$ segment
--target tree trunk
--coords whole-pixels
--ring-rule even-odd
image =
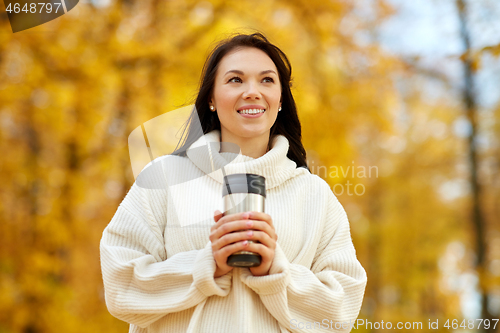
[[[464,0],[456,0],[459,16],[461,33],[461,37],[465,47],[465,55],[462,59],[464,67],[464,74],[465,84],[463,90],[463,98],[466,110],[466,115],[471,127],[471,131],[468,140],[468,160],[470,167],[470,186],[472,193],[472,210],[471,218],[472,226],[475,232],[475,246],[477,259],[475,263],[479,278],[479,290],[482,300],[481,319],[489,319],[492,324],[491,319],[494,318],[488,309],[488,292],[486,289],[486,266],[487,260],[486,255],[487,245],[485,233],[485,220],[482,214],[480,205],[481,201],[481,187],[478,180],[477,167],[478,162],[477,145],[478,128],[477,119],[477,108],[476,97],[474,92],[473,71],[473,61],[470,46],[470,37],[467,25],[466,15],[467,9]],[[489,330],[481,328],[482,332],[494,332],[493,325],[491,325]]]

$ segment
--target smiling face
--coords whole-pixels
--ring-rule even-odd
[[[223,140],[238,143],[250,138],[254,139],[269,140],[270,130],[277,118],[278,109],[281,105],[281,86],[276,66],[269,56],[259,48],[245,47],[234,50],[223,57],[219,64],[214,84],[212,97],[209,103],[216,110],[221,126],[221,135]],[[265,110],[263,114],[251,115],[237,112],[242,109],[256,109]]]

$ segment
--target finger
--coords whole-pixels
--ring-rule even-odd
[[[276,232],[273,227],[265,222],[261,221],[244,220],[242,221],[232,222],[223,225],[218,229],[213,232],[210,236],[210,240],[214,241],[219,238],[222,238],[225,234],[229,233],[233,233],[237,231],[250,230],[257,232],[261,232],[267,235],[268,239],[272,239],[277,242],[277,236]]]
[[[218,220],[215,226],[217,229],[220,225],[233,221],[240,220],[244,220],[248,219],[249,215],[249,213],[247,212],[241,212],[243,213],[238,213],[226,215],[222,217],[222,218]]]
[[[247,251],[259,254],[262,258],[262,263],[266,263],[273,260],[274,256],[274,250],[267,247],[262,244],[258,243],[252,243],[250,242],[245,249],[245,251]]]
[[[232,244],[228,245],[220,249],[214,253],[214,258],[216,254],[220,259],[222,262],[226,263],[228,257],[236,252],[244,250],[246,251],[250,244],[251,243],[246,240]]]
[[[249,219],[255,220],[259,220],[264,221],[270,225],[273,226],[273,222],[271,217],[270,215],[263,212],[258,212],[252,211],[251,210]]]
[[[262,221],[246,220],[242,220],[238,221],[228,222],[217,228],[216,226],[211,228],[211,233],[209,238],[213,243],[227,234],[233,233],[238,231],[249,230],[261,231],[267,234],[272,239],[276,241],[277,237],[275,229],[267,223]]]
[[[253,224],[246,220],[239,220],[237,221],[233,221],[227,222],[221,225],[217,224],[211,228],[211,232],[209,238],[212,242],[214,242],[226,234],[231,233],[237,231],[241,231],[250,229]]]
[[[274,227],[270,225],[266,222],[258,220],[249,220],[252,222],[248,224],[251,226],[246,229],[258,230],[262,231],[268,234],[271,238],[275,238],[276,231],[275,231]]]
[[[216,222],[222,218],[224,216],[223,213],[218,210],[215,210],[214,214],[214,218],[215,222]]]
[[[248,238],[254,242],[256,241],[260,242],[262,244],[271,249],[275,249],[276,247],[276,242],[274,238],[266,233],[261,231],[248,231],[247,234],[251,232],[254,234]]]
[[[228,233],[224,235],[218,239],[213,242],[212,243],[212,249],[214,250],[218,250],[226,246],[240,241],[249,240],[254,236],[254,232],[249,230],[244,230],[246,231]]]
[[[217,209],[214,213],[214,220],[215,224],[211,227],[211,231],[215,230],[215,225],[220,219],[224,216],[223,213],[218,210]]]
[[[228,270],[229,266],[228,264],[227,266],[227,256],[226,258],[223,252],[217,251],[218,252],[213,252],[213,256],[216,262],[217,266],[224,270]]]

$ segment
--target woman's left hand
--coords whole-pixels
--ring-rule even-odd
[[[253,224],[247,229],[253,231],[253,236],[249,239],[254,241],[254,243],[249,243],[245,251],[257,253],[261,255],[261,264],[258,266],[249,268],[251,272],[254,276],[259,276],[268,275],[272,263],[274,259],[277,237],[271,216],[265,213],[252,211],[248,218]],[[256,243],[255,241],[259,241],[261,243]]]

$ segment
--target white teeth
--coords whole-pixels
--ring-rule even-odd
[[[244,114],[254,114],[261,113],[265,112],[265,109],[245,109],[247,110],[242,110],[238,111],[239,113]]]

